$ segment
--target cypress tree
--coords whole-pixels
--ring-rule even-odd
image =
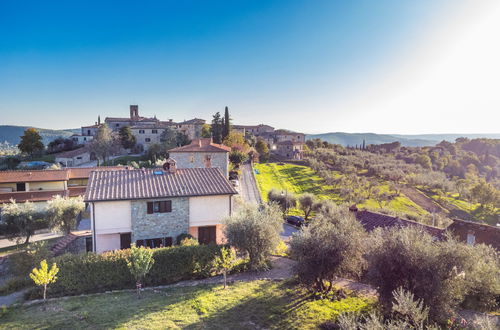
[[[230,131],[230,119],[228,107],[226,106],[225,108],[225,112],[224,117],[222,121],[222,138],[223,140],[229,135]]]

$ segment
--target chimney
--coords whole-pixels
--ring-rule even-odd
[[[201,149],[202,146],[202,140],[200,139],[198,139],[198,144]]]
[[[353,205],[349,207],[349,211],[353,212],[357,212],[358,210],[357,206],[355,205],[357,204],[353,204]]]
[[[100,125],[101,124],[100,115],[98,115],[98,120],[97,124]]]
[[[138,105],[130,105],[130,119],[137,119],[139,117],[138,110]]]
[[[164,163],[163,168],[164,170],[170,173],[175,174],[177,169],[176,168],[176,162],[174,159],[170,158]]]

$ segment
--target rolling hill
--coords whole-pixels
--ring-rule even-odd
[[[328,142],[345,146],[350,146],[361,145],[364,139],[366,145],[388,143],[398,141],[404,146],[416,147],[419,146],[433,146],[443,140],[452,142],[457,138],[461,137],[476,138],[489,138],[500,139],[500,134],[432,134],[412,135],[386,134],[364,133],[355,133],[333,132],[332,133],[314,134],[305,135],[307,140],[317,138],[321,139]]]
[[[20,142],[20,138],[23,134],[25,129],[29,128],[31,126],[22,126],[4,125],[0,125],[0,142],[7,142],[12,145],[16,145]],[[68,137],[80,131],[79,129],[55,130],[49,129],[37,128],[41,135],[43,139],[43,143],[46,145],[50,142],[59,137]]]

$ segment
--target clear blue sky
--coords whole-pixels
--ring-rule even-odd
[[[416,99],[435,97],[440,109],[454,107],[440,99],[440,95],[410,94],[421,86],[409,82],[429,80],[429,76],[414,77],[413,64],[417,61],[418,72],[437,72],[435,59],[448,50],[434,46],[443,44],[437,36],[442,35],[445,40],[462,40],[456,24],[466,11],[474,24],[490,11],[495,2],[472,11],[466,6],[475,2],[445,0],[311,1],[186,1],[35,1],[1,0],[0,8],[0,124],[30,125],[47,128],[71,128],[93,123],[97,116],[128,116],[128,104],[139,104],[141,114],[180,121],[194,117],[208,118],[228,104],[235,122],[243,124],[268,123],[274,126],[310,132],[345,131],[357,132],[366,131],[396,133],[493,132],[494,127],[464,119],[445,127],[419,124],[408,120]],[[423,103],[430,116],[439,109]],[[400,95],[406,97],[394,106],[394,99]],[[431,49],[420,55],[421,49]],[[470,65],[457,60],[463,66]]]

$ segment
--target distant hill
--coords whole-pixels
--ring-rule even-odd
[[[20,126],[4,125],[0,125],[0,142],[8,142],[12,145],[16,145],[20,142],[20,138],[23,134],[26,129],[31,127],[29,126]],[[43,143],[46,145],[50,142],[59,137],[68,137],[81,131],[78,129],[56,130],[48,129],[36,128],[40,133],[43,139]]]
[[[354,133],[332,132],[333,133],[313,134],[306,135],[306,139],[310,139],[319,138],[328,142],[345,146],[350,146],[361,145],[365,139],[365,145],[388,143],[398,141],[404,146],[416,147],[419,146],[433,146],[443,140],[454,142],[456,138],[462,137],[475,138],[489,138],[500,139],[500,134],[433,134],[411,135],[401,135],[395,134],[391,135],[387,134],[363,133]]]

